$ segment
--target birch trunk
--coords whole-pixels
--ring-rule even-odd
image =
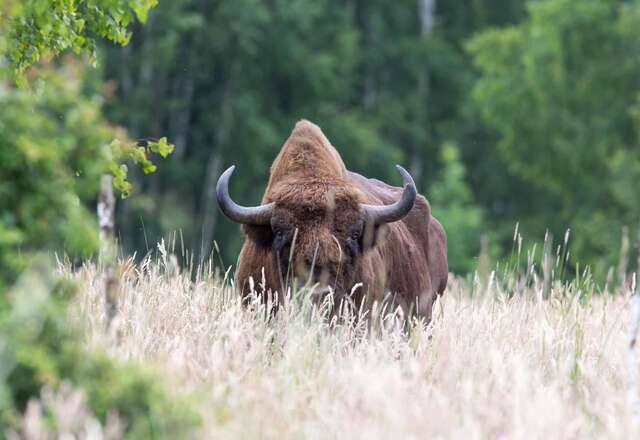
[[[417,95],[421,101],[418,104],[418,108],[416,114],[416,124],[423,125],[422,129],[428,135],[424,137],[425,141],[429,139],[428,133],[430,132],[430,123],[428,113],[425,108],[427,104],[430,86],[430,74],[428,66],[425,66],[424,71],[419,78],[417,88]],[[423,39],[427,38],[432,34],[435,21],[435,14],[436,0],[418,0],[418,9],[420,20],[420,34]],[[422,150],[419,145],[414,145],[411,152],[409,167],[412,175],[417,182],[422,178],[423,166]]]
[[[640,236],[639,234],[637,246],[637,264],[634,283],[635,292],[632,296],[631,305],[631,316],[629,330],[627,356],[628,380],[627,387],[628,399],[633,419],[637,426],[640,426],[640,391],[638,387],[638,358],[636,352],[637,338],[640,325]]]
[[[117,313],[117,302],[119,287],[119,281],[115,271],[116,250],[114,234],[115,226],[115,206],[116,200],[113,192],[112,177],[111,175],[106,174],[102,176],[100,190],[97,207],[97,214],[99,225],[100,251],[100,261],[103,265],[105,285],[104,288],[104,297],[106,324],[107,328],[111,327],[111,324]]]

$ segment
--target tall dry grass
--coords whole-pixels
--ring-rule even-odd
[[[203,269],[195,276],[181,272],[166,250],[157,262],[147,259],[139,266],[130,262],[123,265],[118,315],[110,330],[105,330],[101,276],[96,267],[88,265],[75,272],[63,268],[66,275],[79,281],[81,288],[72,311],[74,319],[82,325],[88,346],[106,349],[113,357],[151,361],[159,365],[179,391],[192,393],[200,403],[204,422],[202,438],[463,438],[528,439],[639,438],[627,404],[625,356],[630,297],[629,291],[592,295],[593,285],[578,281],[570,283],[528,277],[490,275],[483,281],[453,279],[441,300],[435,305],[433,321],[427,326],[414,322],[406,332],[398,325],[367,325],[367,319],[345,324],[327,319],[298,296],[292,300],[271,320],[261,307],[242,307],[229,280]]]

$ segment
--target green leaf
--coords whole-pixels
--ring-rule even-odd
[[[166,137],[162,137],[156,142],[149,142],[148,145],[149,150],[156,153],[160,154],[162,158],[165,158],[174,151],[174,145],[167,142]]]

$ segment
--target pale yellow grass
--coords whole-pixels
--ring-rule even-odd
[[[260,311],[243,308],[229,285],[211,275],[200,275],[195,282],[169,264],[146,263],[130,267],[124,272],[116,327],[118,335],[105,333],[101,277],[94,266],[87,266],[72,276],[82,285],[72,315],[83,325],[88,346],[105,349],[115,358],[151,360],[160,366],[177,391],[193,393],[203,413],[202,438],[326,438],[363,439],[392,438],[529,439],[638,438],[627,406],[625,356],[629,312],[629,294],[601,295],[580,302],[576,286],[555,284],[549,299],[540,300],[540,283],[518,288],[510,299],[497,282],[472,298],[468,284],[454,280],[434,310],[434,320],[428,327],[414,326],[408,335],[396,327],[367,334],[365,320],[355,325],[334,325],[307,306],[291,303],[269,322]]]

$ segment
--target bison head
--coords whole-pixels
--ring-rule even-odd
[[[398,221],[408,214],[414,204],[417,195],[414,181],[404,168],[396,166],[404,181],[404,188],[398,200],[388,205],[376,205],[363,203],[366,199],[354,183],[344,178],[332,179],[313,177],[284,179],[266,194],[265,199],[268,203],[255,207],[244,207],[233,201],[229,194],[229,181],[235,167],[231,166],[220,177],[217,184],[217,199],[222,212],[232,220],[242,224],[248,239],[254,241],[258,246],[271,248],[268,254],[273,260],[267,266],[275,268],[274,278],[279,280],[281,286],[273,290],[284,291],[288,285],[312,285],[314,299],[322,299],[326,294],[334,293],[337,301],[350,292],[357,283],[364,283],[363,289],[370,288],[365,283],[373,278],[371,271],[380,270],[370,258],[370,251],[380,244],[387,229],[386,223]]]

